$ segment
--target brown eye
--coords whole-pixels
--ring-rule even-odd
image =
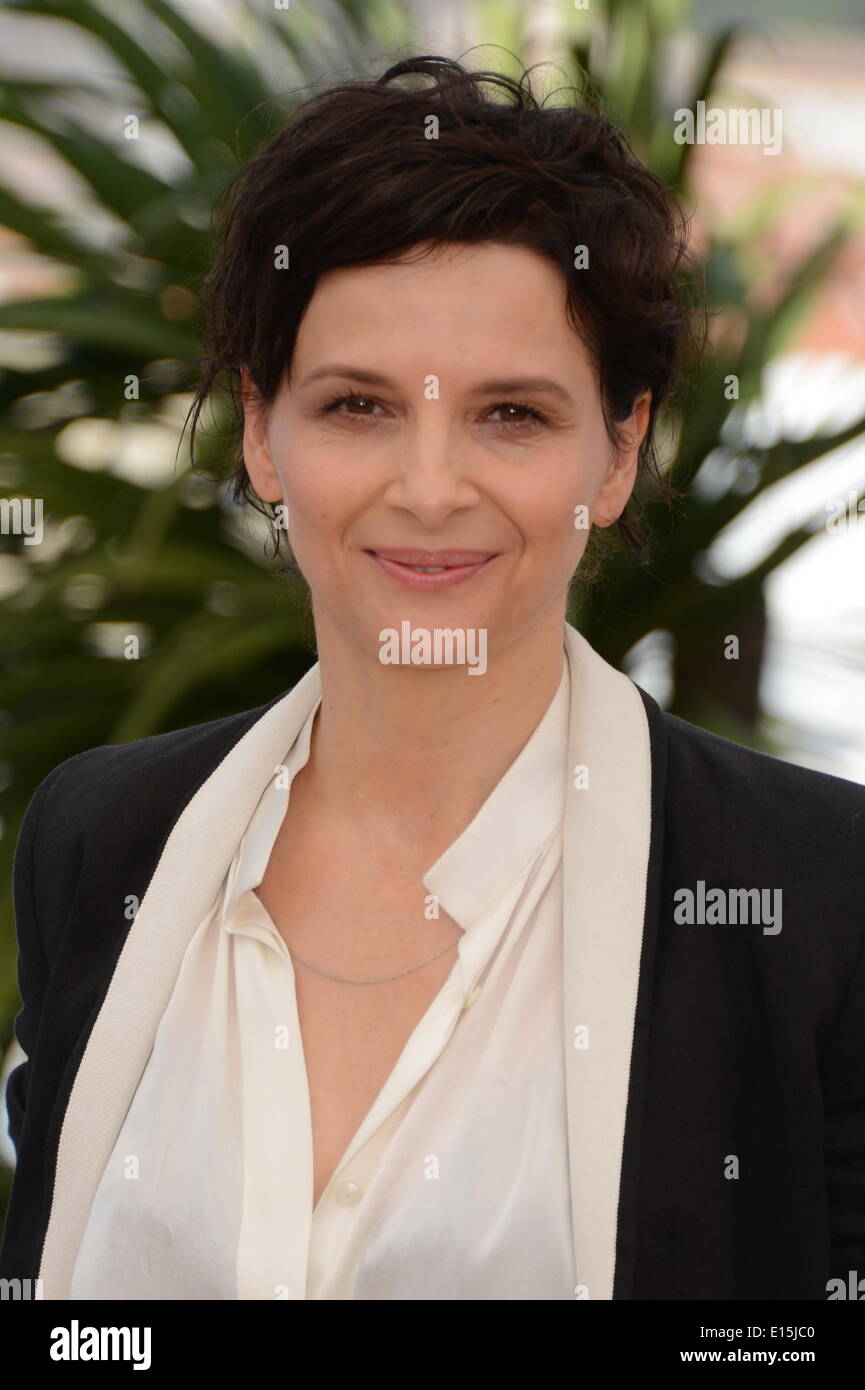
[[[511,411],[522,412],[525,418],[521,419],[503,419],[497,422],[508,428],[523,428],[545,423],[547,419],[533,407],[517,401],[501,402],[492,408],[492,412],[501,411]]]
[[[341,406],[351,403],[359,403],[375,407],[377,403],[371,398],[355,393],[350,393],[337,396],[323,406],[321,414],[338,413]],[[361,418],[369,418],[369,412],[361,411]]]

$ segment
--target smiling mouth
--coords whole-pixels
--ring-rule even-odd
[[[448,569],[479,565],[494,557],[495,552],[460,550],[427,551],[389,548],[378,550],[369,549],[367,553],[420,572],[441,572]]]
[[[405,586],[430,590],[452,586],[475,574],[497,556],[496,552],[457,550],[428,551],[404,548],[389,548],[381,550],[370,549],[365,551],[384,573]]]

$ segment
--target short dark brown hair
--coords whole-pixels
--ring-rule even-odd
[[[688,220],[673,192],[635,157],[623,135],[603,116],[593,95],[570,88],[571,100],[562,106],[539,102],[529,85],[530,69],[518,79],[487,71],[469,71],[454,59],[422,55],[398,61],[376,79],[340,82],[303,102],[280,132],[233,177],[217,209],[215,258],[203,289],[204,365],[190,413],[193,452],[201,410],[213,390],[224,390],[232,408],[234,448],[232,498],[249,503],[273,521],[276,505],[258,499],[242,459],[241,367],[246,367],[263,401],[271,403],[290,367],[296,336],[320,276],[333,268],[405,259],[420,244],[499,242],[522,247],[546,257],[563,271],[570,322],[585,343],[598,374],[606,424],[611,440],[643,391],[651,391],[650,419],[640,452],[638,479],[669,498],[676,495],[663,478],[656,451],[656,422],[699,351],[698,317],[688,288]],[[616,524],[624,544],[643,556],[647,539],[632,502]],[[589,269],[575,269],[575,247],[588,247]],[[290,270],[276,268],[276,247],[289,247]],[[427,138],[431,115],[437,118],[436,138]],[[396,82],[409,75],[419,79],[409,88]]]

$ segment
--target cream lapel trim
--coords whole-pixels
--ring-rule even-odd
[[[565,624],[565,647],[570,664],[571,702],[563,849],[563,937],[565,1057],[570,1180],[577,1297],[612,1300],[616,1257],[617,1217],[644,923],[651,829],[651,757],[648,719],[637,686],[600,657],[570,624]],[[574,787],[576,767],[586,766],[590,784],[582,791]],[[574,1044],[587,1037],[588,1046]]]
[[[39,1272],[45,1299],[67,1299],[76,1257],[97,1187],[150,1052],[160,1020],[167,1006],[186,946],[211,905],[265,785],[321,695],[320,669],[317,662],[288,694],[264,714],[233,747],[196,792],[172,828],[119,957],[103,1004],[89,1037],[67,1104],[59,1141],[52,1203]]]

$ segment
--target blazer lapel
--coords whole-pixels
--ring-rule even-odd
[[[602,659],[570,624],[565,625],[565,645],[570,664],[571,703],[563,850],[564,1027],[570,1180],[577,1297],[611,1300],[615,1273],[618,1207],[644,923],[651,829],[652,771],[648,720],[639,690],[633,682]]]
[[[159,1023],[170,998],[185,948],[213,901],[262,792],[321,694],[320,671],[317,662],[288,694],[269,709],[235,745],[196,792],[174,824],[127,937],[77,1071],[60,1133],[52,1203],[39,1271],[45,1299],[67,1299],[74,1264],[97,1187],[150,1052]]]

